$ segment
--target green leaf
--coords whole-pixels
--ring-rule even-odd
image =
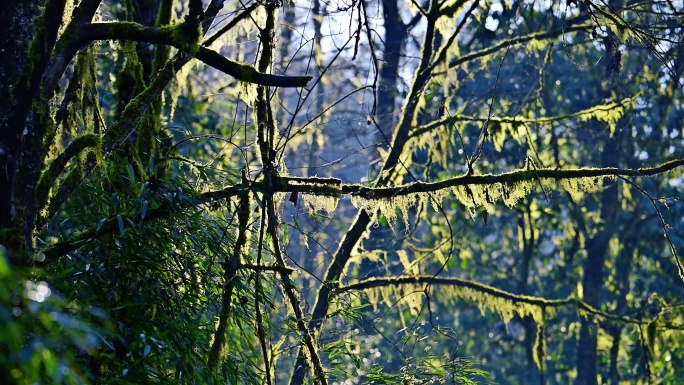
[[[149,167],[149,172],[152,173],[154,169],[154,165],[155,161],[154,155],[153,154],[150,158]]]
[[[135,174],[133,166],[130,162],[128,165],[129,176],[131,180],[132,181],[136,181],[135,176]]]
[[[6,260],[5,257],[6,250],[4,246],[0,245],[0,277],[10,276],[11,272]]]
[[[117,217],[120,233],[122,237],[125,233],[124,223],[122,218],[121,215],[117,214]]]
[[[144,200],[142,206],[141,214],[141,218],[144,219],[146,215],[148,208],[148,201],[146,200]]]
[[[288,241],[288,228],[289,228],[287,223],[283,223],[283,244],[286,245],[287,245]]]
[[[119,201],[119,197],[117,193],[113,193],[112,196],[112,202],[113,210],[117,210],[118,205]]]
[[[106,220],[106,218],[104,218],[100,220],[97,226],[96,231],[96,232],[100,230],[105,222]]]

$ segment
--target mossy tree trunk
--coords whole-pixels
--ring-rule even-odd
[[[260,73],[252,66],[232,61],[198,43],[224,4],[222,0],[211,0],[205,10],[201,0],[191,0],[183,21],[172,23],[172,0],[139,0],[127,2],[125,21],[104,23],[92,22],[102,0],[81,0],[73,10],[68,20],[62,20],[71,3],[65,0],[47,0],[43,2],[24,1],[2,3],[3,47],[0,69],[0,87],[9,102],[0,108],[0,244],[9,249],[15,263],[26,264],[33,249],[36,233],[70,196],[95,166],[94,156],[81,156],[89,152],[109,156],[123,144],[124,154],[131,160],[142,180],[164,178],[166,167],[161,161],[168,135],[162,123],[162,93],[177,71],[194,56],[232,76],[247,82],[280,86],[304,86],[312,77],[277,76]],[[67,70],[80,51],[90,46],[98,40],[120,40],[134,48],[127,58],[128,82],[122,81],[118,88],[122,100],[118,107],[118,119],[108,128],[102,127],[97,101],[90,107],[97,118],[92,126],[78,131],[56,116],[58,103],[63,111],[70,103],[68,91],[62,100],[56,100],[61,93],[59,87]],[[72,136],[72,141],[62,150],[63,132]],[[70,85],[86,80],[74,78],[76,71],[66,78]],[[170,45],[180,51],[173,60],[169,60]],[[126,140],[136,130],[138,140],[135,145]],[[87,85],[94,89],[94,75]],[[92,140],[91,134],[97,134],[102,140]],[[58,164],[53,163],[59,153]]]

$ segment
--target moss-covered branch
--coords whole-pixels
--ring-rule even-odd
[[[455,115],[444,118],[416,128],[411,133],[411,137],[416,137],[444,126],[453,124],[459,122],[471,122],[484,124],[485,122],[494,123],[502,123],[514,125],[531,124],[544,124],[573,119],[578,119],[582,121],[601,116],[616,110],[620,111],[621,109],[630,108],[640,95],[633,96],[635,97],[626,98],[621,101],[612,103],[594,106],[586,109],[565,115],[530,118],[522,116],[482,117],[462,115]]]
[[[456,278],[440,277],[425,275],[418,276],[403,276],[386,278],[382,277],[371,278],[347,285],[342,285],[337,288],[338,291],[367,290],[367,289],[390,286],[396,286],[413,284],[424,285],[428,284],[433,285],[445,285],[456,286],[471,289],[479,292],[485,294],[508,300],[516,304],[527,304],[542,307],[553,307],[566,306],[575,303],[575,299],[571,298],[556,300],[551,300],[539,297],[514,294],[479,282]]]
[[[515,45],[529,42],[535,40],[544,40],[556,37],[565,33],[584,30],[590,30],[592,26],[591,24],[572,25],[574,24],[581,23],[589,19],[586,14],[568,22],[569,25],[552,31],[546,32],[533,33],[505,40],[499,44],[461,56],[451,61],[448,66],[452,68],[473,60],[490,55]]]
[[[60,175],[70,160],[75,156],[82,153],[83,150],[90,148],[98,148],[101,144],[101,138],[98,134],[91,133],[84,134],[74,139],[67,147],[67,148],[51,161],[41,175],[36,188],[36,202],[39,210],[45,207],[50,192],[56,185]]]
[[[592,314],[608,321],[625,323],[646,325],[653,320],[644,317],[630,318],[601,311],[591,306],[582,300],[573,296],[563,299],[549,299],[534,296],[515,294],[479,282],[449,277],[437,277],[429,275],[415,275],[415,276],[383,277],[370,278],[347,285],[340,285],[335,289],[340,292],[357,291],[386,287],[408,285],[437,285],[457,287],[475,292],[485,296],[509,302],[513,306],[531,306],[541,309],[559,308],[573,306],[578,312]]]
[[[271,187],[273,192],[294,192],[337,196],[345,194],[368,199],[386,199],[399,197],[411,194],[434,192],[460,186],[504,184],[512,184],[535,181],[539,178],[550,179],[558,181],[585,178],[625,176],[641,177],[658,175],[684,166],[684,158],[668,162],[658,166],[634,169],[600,168],[586,168],[563,170],[550,169],[530,170],[518,170],[503,174],[465,175],[434,183],[417,182],[395,187],[369,187],[353,184],[342,184],[338,178],[303,178],[285,177]],[[95,227],[83,231],[67,240],[62,241],[48,247],[44,252],[49,257],[59,257],[82,246],[88,239],[96,237],[98,233],[104,233],[118,230],[116,218],[108,218],[98,231]],[[203,193],[193,198],[195,203],[209,203],[227,199],[244,193],[247,188],[255,192],[264,192],[267,186],[262,182],[250,182],[249,187],[239,184],[215,191]],[[169,217],[177,210],[166,206],[148,210],[146,221]],[[361,225],[354,233],[366,229]]]
[[[607,167],[603,168],[584,168],[563,170],[559,169],[544,169],[530,170],[522,169],[500,174],[470,175],[464,175],[437,182],[416,182],[394,187],[369,187],[354,185],[343,185],[341,193],[354,195],[368,199],[391,198],[415,193],[434,192],[458,186],[483,185],[491,185],[499,183],[505,185],[514,185],[519,183],[544,179],[559,181],[586,178],[615,177],[619,176],[636,177],[651,176],[664,173],[675,169],[684,166],[684,159],[677,159],[658,166],[633,169],[623,169]],[[297,186],[300,192],[307,192],[303,186]]]
[[[303,87],[313,78],[309,76],[291,76],[273,75],[260,72],[251,65],[235,62],[206,47],[199,45],[197,41],[189,38],[185,32],[187,28],[183,28],[184,23],[156,28],[148,27],[132,22],[112,22],[110,23],[91,23],[84,26],[83,37],[92,40],[130,40],[155,44],[160,44],[172,46],[193,56],[197,59],[241,81],[267,86],[282,87]]]
[[[393,187],[371,187],[352,184],[339,184],[339,180],[332,178],[282,178],[277,190],[281,192],[297,191],[301,193],[306,193],[326,195],[352,195],[367,199],[389,199],[411,194],[435,192],[461,186],[469,186],[478,185],[482,186],[500,184],[513,186],[515,184],[543,179],[559,181],[584,178],[627,177],[641,177],[658,175],[675,169],[684,166],[684,159],[677,159],[657,166],[632,169],[606,168],[552,169],[522,169],[500,174],[468,175],[463,175],[437,182],[415,182]],[[253,185],[258,188],[259,182]]]
[[[238,220],[238,232],[237,237],[232,254],[225,257],[224,268],[224,278],[222,298],[222,305],[218,324],[209,353],[208,362],[209,369],[214,371],[218,369],[219,365],[225,354],[227,342],[227,337],[228,323],[231,309],[232,295],[236,282],[235,278],[238,267],[243,259],[242,255],[248,240],[251,196],[250,192],[246,192],[241,195],[237,212]],[[243,170],[243,185],[248,184]]]

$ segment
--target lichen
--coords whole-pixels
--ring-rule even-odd
[[[300,195],[304,204],[305,209],[310,213],[324,212],[327,214],[332,214],[336,209],[338,205],[339,201],[339,197],[331,196],[302,193]]]
[[[436,211],[438,209],[447,193],[446,191],[437,191],[435,192],[416,193],[410,194],[400,195],[390,198],[370,199],[354,195],[351,196],[351,202],[356,208],[365,210],[371,218],[371,224],[377,224],[380,217],[384,217],[391,227],[398,217],[397,211],[403,218],[407,231],[409,227],[409,209],[418,205],[427,206],[428,201]]]

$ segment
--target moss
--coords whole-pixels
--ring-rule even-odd
[[[26,64],[24,70],[25,78],[27,79],[26,86],[27,89],[31,87],[31,78],[35,68],[35,64],[41,61],[43,54],[41,51],[41,46],[40,37],[44,36],[45,32],[45,27],[44,23],[36,23],[36,30],[34,36],[29,45]]]
[[[540,372],[544,373],[545,369],[546,351],[546,346],[544,328],[544,323],[538,323],[537,328],[536,339],[534,347],[534,361],[536,365]]]
[[[203,34],[200,22],[190,19],[187,17],[183,22],[167,26],[160,27],[160,31],[166,34],[177,47],[182,50],[195,57],[199,49],[200,39]]]
[[[99,148],[102,143],[100,135],[92,134],[85,134],[77,138],[69,145],[65,151],[61,153],[48,165],[40,176],[39,180],[36,187],[36,201],[38,210],[42,210],[46,205],[52,190],[57,187],[60,175],[69,161],[77,156],[79,160],[75,165],[80,168],[82,173],[82,168],[84,150],[91,148]]]

